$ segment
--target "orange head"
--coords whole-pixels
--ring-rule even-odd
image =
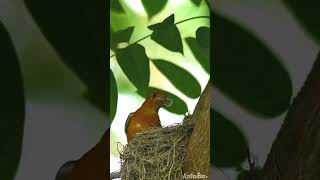
[[[142,106],[146,106],[151,107],[156,111],[158,111],[160,107],[168,107],[172,105],[172,100],[167,96],[164,93],[157,91],[150,96],[146,99]]]

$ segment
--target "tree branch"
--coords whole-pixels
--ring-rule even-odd
[[[270,153],[261,174],[258,179],[261,180],[299,180],[303,179],[308,180],[320,180],[320,93],[320,53],[308,77],[303,88],[301,90],[298,95],[294,100],[275,141],[274,142]]]
[[[185,174],[192,174],[196,175],[198,173],[208,176],[209,180],[210,166],[210,96],[211,92],[210,83],[208,83],[197,104],[193,114],[192,113],[191,122],[195,124],[188,146],[188,150],[187,163],[185,167]]]

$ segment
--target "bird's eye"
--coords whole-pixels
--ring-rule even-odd
[[[152,93],[154,94],[151,96],[156,97],[156,93]]]

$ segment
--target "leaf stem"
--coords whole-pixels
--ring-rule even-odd
[[[194,17],[186,19],[180,21],[175,23],[175,25],[178,25],[183,23],[189,21],[196,19],[201,19],[205,18],[210,19],[210,16],[196,16],[198,17]],[[130,44],[129,45],[129,46],[137,43],[144,40],[145,39],[149,38],[152,34],[148,34],[150,35],[147,35],[144,37],[140,39],[139,39],[136,41]],[[114,54],[110,56],[110,59],[116,55],[116,53],[114,53]]]

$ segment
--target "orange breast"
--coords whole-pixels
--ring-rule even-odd
[[[135,112],[131,118],[128,128],[127,139],[129,143],[133,137],[138,133],[140,133],[150,128],[155,127],[161,127],[159,116],[156,112],[154,113],[150,113],[150,114]]]

